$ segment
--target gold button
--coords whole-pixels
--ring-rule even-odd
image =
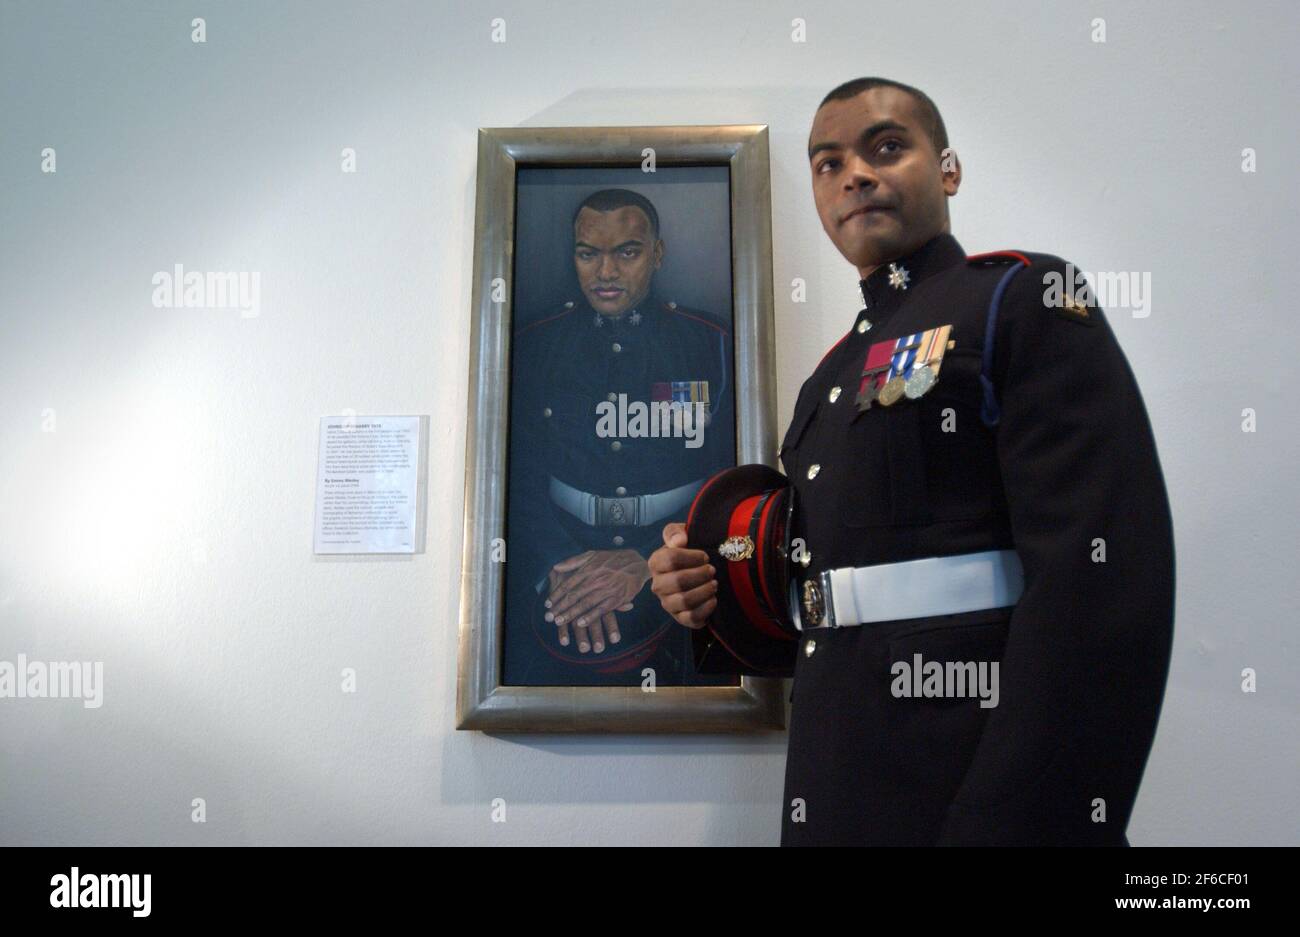
[[[610,443],[612,451],[621,451],[621,442],[616,440]]]
[[[841,394],[841,386],[835,386],[830,391],[828,397],[830,403],[835,403]]]
[[[805,657],[811,657],[815,651],[816,647],[816,643],[814,639],[810,639],[806,642],[805,649]]]
[[[546,406],[543,410],[544,417],[549,418],[552,414],[552,409]]]
[[[621,344],[617,342],[612,344],[612,351],[616,353],[621,352],[622,348]]]
[[[810,480],[814,479],[820,471],[820,465],[815,463],[808,468],[807,477]]]
[[[623,486],[618,486],[616,489],[616,496],[625,496],[627,493],[627,489]]]
[[[857,326],[857,331],[860,333],[864,333],[871,327],[871,323],[864,319],[859,322]]]

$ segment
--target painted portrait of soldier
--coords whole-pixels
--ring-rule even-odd
[[[504,681],[507,685],[641,685],[648,678],[664,686],[728,684],[735,680],[694,674],[689,641],[651,593],[647,559],[658,545],[664,524],[683,519],[706,478],[736,461],[727,171],[714,167],[661,168],[650,184],[638,169],[520,170],[510,392]]]

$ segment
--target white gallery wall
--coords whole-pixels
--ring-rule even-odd
[[[1296,844],[1300,688],[1295,576],[1297,420],[1285,392],[1297,374],[1295,68],[1296,7],[1283,3],[1060,3],[644,2],[34,4],[0,2],[0,659],[103,661],[104,705],[88,709],[76,700],[0,699],[0,844],[484,843],[775,844],[779,837],[785,737],[487,736],[453,729],[478,127],[760,123],[770,125],[779,423],[783,432],[801,383],[858,312],[857,276],[820,230],[804,150],[814,107],[835,84],[865,74],[916,83],[939,103],[966,176],[952,207],[953,231],[968,253],[1013,247],[1061,254],[1084,270],[1150,273],[1149,313],[1109,312],[1154,422],[1174,511],[1178,565],[1177,631],[1167,702],[1128,836],[1136,844]],[[318,418],[344,412],[429,415],[427,550],[408,557],[315,558],[311,540]],[[174,268],[259,272],[257,311],[155,308],[151,277]],[[356,669],[357,693],[340,692],[342,669]],[[193,17],[206,19],[206,42],[192,42]],[[791,301],[794,279],[807,281],[807,302]],[[356,173],[341,171],[343,149],[355,150]],[[1242,692],[1244,669],[1256,671],[1257,692]],[[495,798],[507,804],[506,823],[491,821]],[[44,149],[54,149],[57,172],[42,172]],[[194,798],[206,804],[206,823],[192,822]]]

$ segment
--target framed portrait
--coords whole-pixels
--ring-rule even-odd
[[[647,562],[668,523],[685,521],[696,493],[709,477],[737,463],[775,463],[776,439],[768,138],[766,125],[480,129],[479,137],[457,695],[457,728],[506,732],[708,732],[783,729],[785,712],[781,680],[709,672],[699,652],[700,637],[668,615],[650,588]]]

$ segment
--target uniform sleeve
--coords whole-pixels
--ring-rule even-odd
[[[730,359],[732,352],[732,341],[729,331],[716,336],[711,336],[710,361],[714,366],[711,370],[715,376],[716,398],[711,405],[708,425],[705,434],[705,445],[709,467],[705,475],[737,463],[735,416],[734,401],[736,390]]]
[[[510,423],[507,549],[507,565],[514,575],[522,577],[533,592],[546,591],[550,566],[587,549],[569,535],[560,521],[550,497],[546,457],[548,440],[543,409],[546,405],[544,389],[543,355],[523,352],[516,359],[518,365],[512,375],[510,410]]]
[[[946,845],[1121,844],[1155,732],[1169,664],[1174,612],[1174,550],[1170,509],[1150,424],[1134,375],[1101,309],[1092,305],[1087,317],[1045,305],[1043,273],[1064,270],[1064,262],[1052,257],[1017,272],[1003,300],[996,335],[993,378],[1001,407],[997,446],[1014,539],[1025,570],[1025,591],[1012,613],[999,677],[1000,701],[988,717],[971,764],[947,814],[939,842]]]

